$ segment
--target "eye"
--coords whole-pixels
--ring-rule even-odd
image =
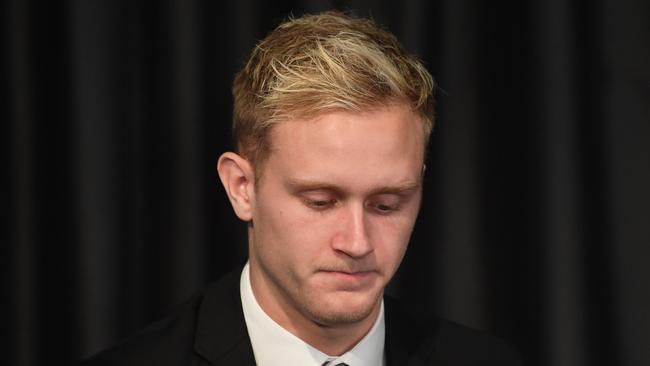
[[[303,200],[306,206],[315,210],[324,210],[329,208],[335,205],[336,204],[336,200],[332,199],[326,200],[314,200],[307,199]]]
[[[383,215],[387,215],[399,210],[400,208],[401,200],[399,196],[390,194],[382,194],[377,196],[372,199],[367,203],[368,207],[376,213]]]
[[[399,206],[396,204],[392,205],[386,204],[377,203],[379,204],[371,204],[370,207],[380,214],[389,214],[399,209]]]
[[[394,207],[388,205],[380,204],[381,205],[377,205],[377,209],[381,211],[390,211],[394,210]]]

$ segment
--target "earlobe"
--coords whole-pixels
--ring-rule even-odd
[[[217,166],[218,174],[235,213],[240,219],[247,222],[252,220],[252,211],[254,199],[254,173],[252,167],[248,161],[236,153],[230,152],[226,152],[220,156]]]

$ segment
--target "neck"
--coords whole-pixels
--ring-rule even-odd
[[[250,268],[250,282],[256,301],[268,316],[279,325],[313,347],[330,356],[339,356],[352,349],[371,329],[379,316],[381,305],[381,297],[366,317],[359,321],[348,323],[324,324],[297,310],[294,305],[285,300],[285,296],[279,292],[270,280],[261,273],[258,265],[251,258]]]

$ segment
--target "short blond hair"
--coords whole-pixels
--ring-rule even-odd
[[[313,117],[329,111],[340,110],[360,112],[391,103],[406,103],[421,119],[427,142],[432,129],[434,117],[434,80],[419,60],[414,56],[406,53],[395,36],[383,29],[371,20],[352,16],[337,12],[327,12],[317,15],[307,15],[284,22],[255,46],[244,68],[237,73],[233,85],[234,108],[233,113],[233,136],[238,152],[258,167],[269,154],[268,135],[271,127],[277,122]]]

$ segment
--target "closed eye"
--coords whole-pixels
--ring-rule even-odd
[[[399,205],[395,204],[396,205],[380,204],[371,204],[370,207],[380,214],[389,214],[395,211],[399,211]]]
[[[335,199],[325,200],[314,200],[304,199],[303,201],[306,206],[315,210],[320,211],[327,209],[334,206],[336,204],[336,200]]]
[[[367,207],[377,214],[384,215],[388,215],[395,212],[400,210],[403,204],[407,201],[410,196],[406,196],[401,194],[383,193],[375,196],[370,199],[367,203]]]

